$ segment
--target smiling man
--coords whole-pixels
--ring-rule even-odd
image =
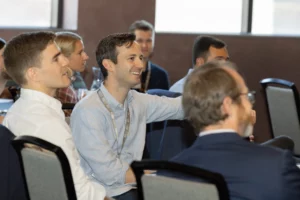
[[[146,123],[150,123],[154,121],[160,121],[168,119],[183,119],[183,113],[181,103],[181,97],[177,98],[171,98],[161,97],[140,93],[130,89],[141,82],[140,75],[143,69],[143,62],[144,58],[140,46],[135,40],[135,35],[128,33],[110,35],[101,40],[96,49],[96,56],[98,64],[104,76],[104,81],[98,90],[92,92],[77,104],[71,116],[71,124],[72,132],[75,144],[80,153],[82,164],[85,171],[89,176],[106,187],[108,196],[112,196],[117,199],[136,199],[136,190],[131,190],[135,182],[135,178],[130,166],[132,160],[141,160],[145,143]]]
[[[5,67],[8,73],[21,87],[21,96],[9,110],[4,120],[3,124],[13,132],[16,136],[25,135],[35,136],[61,147],[68,158],[72,173],[77,199],[82,200],[96,200],[103,199],[105,195],[105,190],[101,185],[90,180],[84,173],[80,165],[78,153],[74,145],[70,129],[65,120],[61,102],[54,98],[55,93],[57,88],[64,88],[70,86],[70,76],[68,68],[69,62],[63,54],[61,54],[60,50],[54,41],[56,35],[51,32],[36,32],[32,33],[25,33],[17,36],[8,43],[3,54]]]

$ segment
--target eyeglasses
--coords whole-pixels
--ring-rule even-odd
[[[240,93],[240,95],[247,95],[247,97],[250,103],[253,105],[255,104],[255,97],[256,91],[250,91],[247,93]]]

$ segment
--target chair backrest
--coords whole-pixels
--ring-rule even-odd
[[[147,93],[153,95],[164,96],[174,98],[182,95],[180,94],[182,93],[173,92],[168,90],[160,89],[151,89],[147,90]]]
[[[65,110],[73,110],[75,106],[75,104],[73,103],[63,103],[62,105],[62,109]]]
[[[147,157],[143,156],[144,159],[161,159],[162,152],[164,139],[165,129],[167,125],[167,121],[162,121],[160,122],[155,122],[148,124],[147,125],[146,143],[144,153],[144,155],[147,155]],[[173,98],[180,96],[181,94],[162,89],[148,89],[147,93],[152,95],[163,96]],[[174,146],[174,148],[178,148],[178,146]],[[164,156],[167,157],[171,157],[169,156]]]
[[[150,200],[157,199],[164,200],[183,199],[187,200],[191,199],[218,200],[229,200],[229,194],[228,190],[227,185],[222,175],[198,168],[177,163],[174,163],[166,161],[134,161],[131,165],[132,168],[136,177],[138,193],[139,200]],[[188,177],[196,177],[197,182],[161,175],[145,175],[143,170],[160,170],[167,171],[173,173],[179,173],[185,175]]]
[[[285,80],[272,78],[262,79],[261,84],[264,90],[267,107],[269,118],[270,125],[272,132],[274,138],[281,135],[286,135],[290,137],[294,141],[295,145],[294,150],[295,154],[300,155],[300,125],[299,121],[300,117],[300,103],[299,94],[296,87],[294,83]]]
[[[54,199],[67,200],[71,200],[76,199],[76,195],[71,171],[70,166],[68,160],[66,156],[61,148],[57,146],[38,138],[30,136],[21,136],[12,141],[12,143],[15,148],[18,152],[26,182],[28,192],[31,200],[50,200]]]
[[[154,199],[167,200],[179,199],[192,200],[198,199],[205,200],[219,200],[219,197],[217,189],[214,184],[204,183],[196,183],[194,182],[161,176],[157,176],[144,175],[142,178],[142,182],[144,190],[143,189],[144,199],[147,200],[156,200]]]
[[[168,160],[175,156],[187,148],[191,146],[196,139],[197,138],[194,132],[194,130],[192,126],[185,120],[167,120],[165,128],[162,137],[160,153],[160,159],[163,160]]]
[[[11,144],[11,141],[16,137],[7,128],[0,124],[0,158],[1,162],[0,167],[0,200],[25,200],[29,199],[25,187],[25,182],[22,175],[21,165],[20,164],[17,153]]]

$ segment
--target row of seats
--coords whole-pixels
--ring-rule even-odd
[[[51,200],[55,199],[64,200],[76,200],[76,195],[68,159],[61,148],[41,139],[30,136],[21,136],[14,139],[13,135],[8,129],[1,125],[0,127],[1,137],[1,144],[7,146],[7,152],[2,152],[2,154],[7,153],[10,163],[4,162],[8,168],[7,170],[1,170],[1,199],[36,200]],[[136,177],[139,199],[159,199],[163,200],[174,199],[196,199],[200,196],[208,200],[229,200],[228,188],[223,177],[219,174],[193,167],[166,161],[134,161],[131,165]],[[152,170],[160,170],[189,175],[200,179],[204,182],[194,182],[182,180],[166,176],[154,175],[144,175],[145,169]],[[10,168],[14,165],[14,169]]]
[[[19,137],[13,140],[14,136],[9,130],[0,125],[1,157],[4,161],[2,165],[0,182],[1,192],[0,199],[15,199],[22,200],[37,199],[41,200],[56,199],[76,199],[76,196],[71,173],[68,161],[64,153],[59,147],[37,138],[26,136]],[[177,199],[181,195],[179,199],[193,199],[197,197],[202,196],[208,199],[229,199],[228,194],[228,190],[224,179],[221,175],[197,168],[186,166],[165,161],[143,161],[131,163],[137,179],[138,193],[140,199]],[[299,95],[295,84],[291,82],[279,79],[265,79],[261,81],[264,90],[273,136],[284,135],[290,136],[295,141],[295,153],[300,156],[299,99]],[[196,137],[193,133],[192,128],[188,123],[184,121],[171,120],[169,121],[155,123],[148,125],[147,146],[149,158],[163,160],[167,160],[191,145]],[[188,174],[195,177],[199,177],[205,183],[194,183],[189,181],[179,180],[172,177],[144,175],[142,171],[146,169],[159,170],[168,170]],[[153,94],[166,95],[157,90],[148,92]],[[12,140],[13,148],[10,144]],[[171,191],[166,193],[162,191]],[[18,159],[19,156],[21,163]]]

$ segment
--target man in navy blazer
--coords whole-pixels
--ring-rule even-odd
[[[215,62],[206,64],[192,72],[185,83],[182,102],[186,117],[197,131],[199,134],[193,145],[172,159],[172,161],[194,166],[222,174],[228,185],[231,200],[293,200],[300,199],[300,169],[297,167],[290,151],[277,149],[259,145],[244,140],[246,130],[252,122],[252,107],[250,99],[248,97],[249,91],[243,79],[235,69],[232,63],[224,62]]]

